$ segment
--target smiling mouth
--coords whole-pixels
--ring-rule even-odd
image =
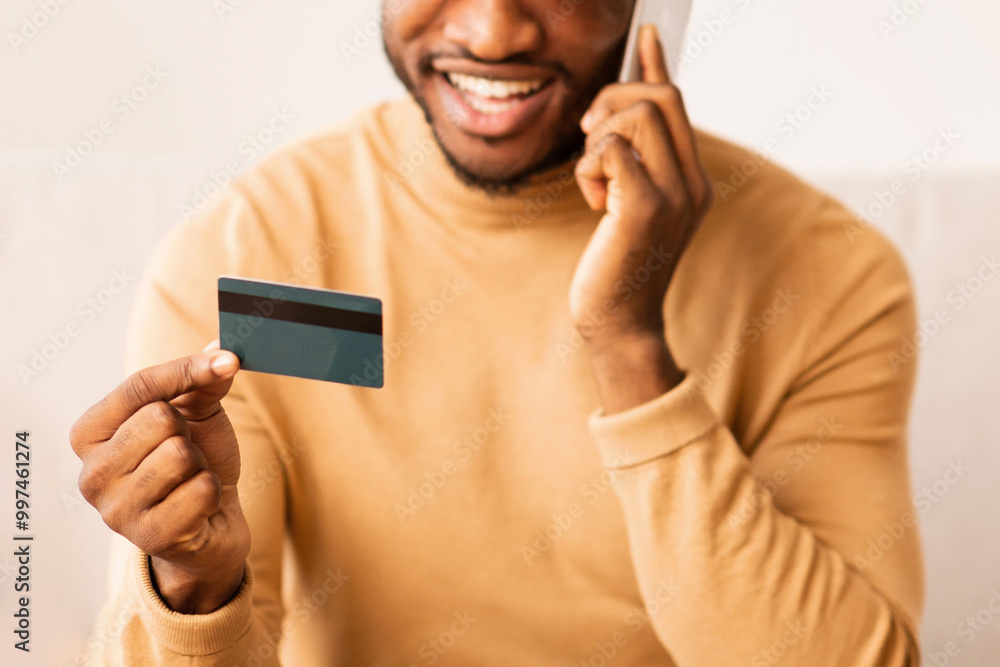
[[[454,72],[445,72],[444,77],[453,89],[459,94],[466,105],[480,114],[489,115],[499,115],[537,94],[550,83],[544,79],[516,80],[492,79]]]

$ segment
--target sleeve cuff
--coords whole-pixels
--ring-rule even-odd
[[[139,613],[147,629],[164,648],[176,654],[188,656],[201,656],[219,652],[231,646],[249,631],[252,619],[252,599],[251,594],[253,577],[249,562],[245,566],[244,576],[239,589],[233,599],[219,609],[209,614],[182,614],[167,607],[154,588],[150,575],[148,556],[137,548],[133,563],[139,598]]]
[[[651,401],[609,416],[599,408],[589,416],[588,425],[599,450],[604,466],[609,469],[620,469],[639,465],[663,456],[699,439],[721,422],[695,383],[693,375],[688,375],[679,385]]]

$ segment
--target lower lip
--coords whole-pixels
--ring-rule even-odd
[[[434,77],[448,117],[458,128],[470,134],[493,138],[498,138],[517,134],[542,111],[552,95],[554,86],[550,83],[534,93],[513,102],[510,107],[498,113],[488,114],[479,111],[468,105],[461,93],[451,85],[443,74],[438,74]]]

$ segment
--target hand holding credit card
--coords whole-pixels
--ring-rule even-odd
[[[218,282],[220,348],[234,352],[241,361],[241,369],[370,387],[383,387],[382,330],[382,305],[380,299],[345,292],[220,275]]]

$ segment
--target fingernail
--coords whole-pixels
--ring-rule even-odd
[[[583,116],[580,121],[581,127],[585,132],[589,131],[588,128],[590,124],[593,119],[594,115],[592,110],[588,110]]]
[[[219,355],[213,358],[210,364],[212,371],[219,376],[225,376],[236,370],[238,364],[235,355],[228,352]]]

